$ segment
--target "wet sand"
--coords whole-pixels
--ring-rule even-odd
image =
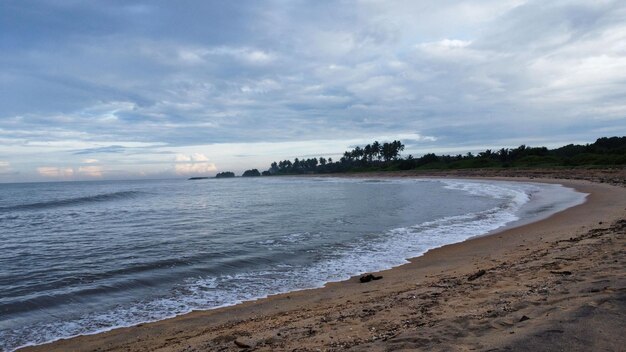
[[[610,184],[623,184],[623,179],[603,184],[581,180],[538,179],[532,176],[513,180],[559,183],[589,194],[585,203],[534,223],[435,249],[403,266],[378,273],[383,279],[361,283],[358,276],[344,282],[330,283],[323,288],[289,293],[215,310],[195,312],[174,318],[24,349],[30,351],[263,351],[393,351],[402,350],[449,351],[623,351],[626,341],[623,329],[626,323],[626,188]]]

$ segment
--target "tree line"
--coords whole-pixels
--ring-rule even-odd
[[[420,157],[406,156],[401,155],[405,148],[404,144],[397,140],[387,143],[374,142],[363,146],[357,146],[343,153],[339,160],[322,157],[288,160],[273,162],[268,170],[261,172],[257,169],[246,170],[241,176],[245,177],[304,174],[375,171],[456,169],[479,168],[526,168],[591,167],[624,167],[626,163],[626,136],[622,137],[603,137],[590,144],[580,145],[569,144],[555,149],[522,145],[516,148],[502,148],[498,150],[487,149],[476,154],[471,153],[452,155],[438,155],[434,153],[427,153]],[[216,174],[215,178],[225,178],[236,177],[233,172],[227,171]],[[208,177],[193,177],[190,179],[204,179]]]
[[[285,160],[271,163],[270,168],[262,172],[262,176],[298,174],[375,171],[412,170],[482,168],[541,167],[621,166],[626,165],[626,136],[622,137],[605,137],[597,139],[593,144],[579,145],[570,144],[559,148],[551,149],[544,147],[533,147],[522,145],[516,148],[502,148],[498,150],[489,149],[475,154],[471,153],[452,155],[437,155],[433,153],[428,153],[420,157],[402,156],[405,146],[401,141],[382,143],[375,141],[364,146],[357,146],[350,150],[344,152],[341,158],[335,161],[331,158],[319,157],[303,159]]]
[[[404,150],[405,146],[399,141],[394,140],[393,142],[381,144],[377,141],[362,147],[358,146],[351,150],[344,152],[342,157],[337,161],[333,161],[332,157],[327,159],[323,157],[303,159],[295,158],[293,162],[289,160],[274,162],[270,165],[270,168],[262,173],[265,176],[287,174],[324,173],[345,172],[355,168],[386,164],[392,161],[400,160],[400,152]]]

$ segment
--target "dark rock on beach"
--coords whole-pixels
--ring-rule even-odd
[[[478,278],[482,276],[486,273],[486,271],[481,269],[477,272],[473,274],[468,277],[468,281],[472,281],[477,279]]]
[[[375,276],[371,274],[366,274],[368,275],[361,276],[359,280],[360,280],[361,283],[364,283],[369,282],[373,280],[378,280],[382,279],[382,276]]]
[[[252,348],[252,344],[250,342],[244,341],[240,339],[236,339],[235,341],[234,339],[234,343],[237,347],[245,349]]]

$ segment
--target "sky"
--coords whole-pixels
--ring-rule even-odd
[[[571,143],[591,143],[601,136],[626,136],[626,1],[526,1],[522,0],[438,1],[298,1],[217,1],[199,0],[163,1],[0,0],[0,182],[120,179],[210,176],[222,171],[266,170],[272,161],[319,156],[338,158],[346,150],[375,141],[403,140],[406,153],[416,156],[431,152],[451,154],[522,145],[557,147]]]

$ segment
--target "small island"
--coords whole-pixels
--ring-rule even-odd
[[[258,169],[249,169],[251,170],[246,170],[242,175],[242,177],[256,177],[261,176],[261,174]]]
[[[192,177],[188,178],[188,180],[199,180],[208,179],[208,177]]]
[[[221,172],[216,174],[215,178],[231,178],[235,177],[235,175],[234,173],[229,171],[224,171],[226,172]]]

